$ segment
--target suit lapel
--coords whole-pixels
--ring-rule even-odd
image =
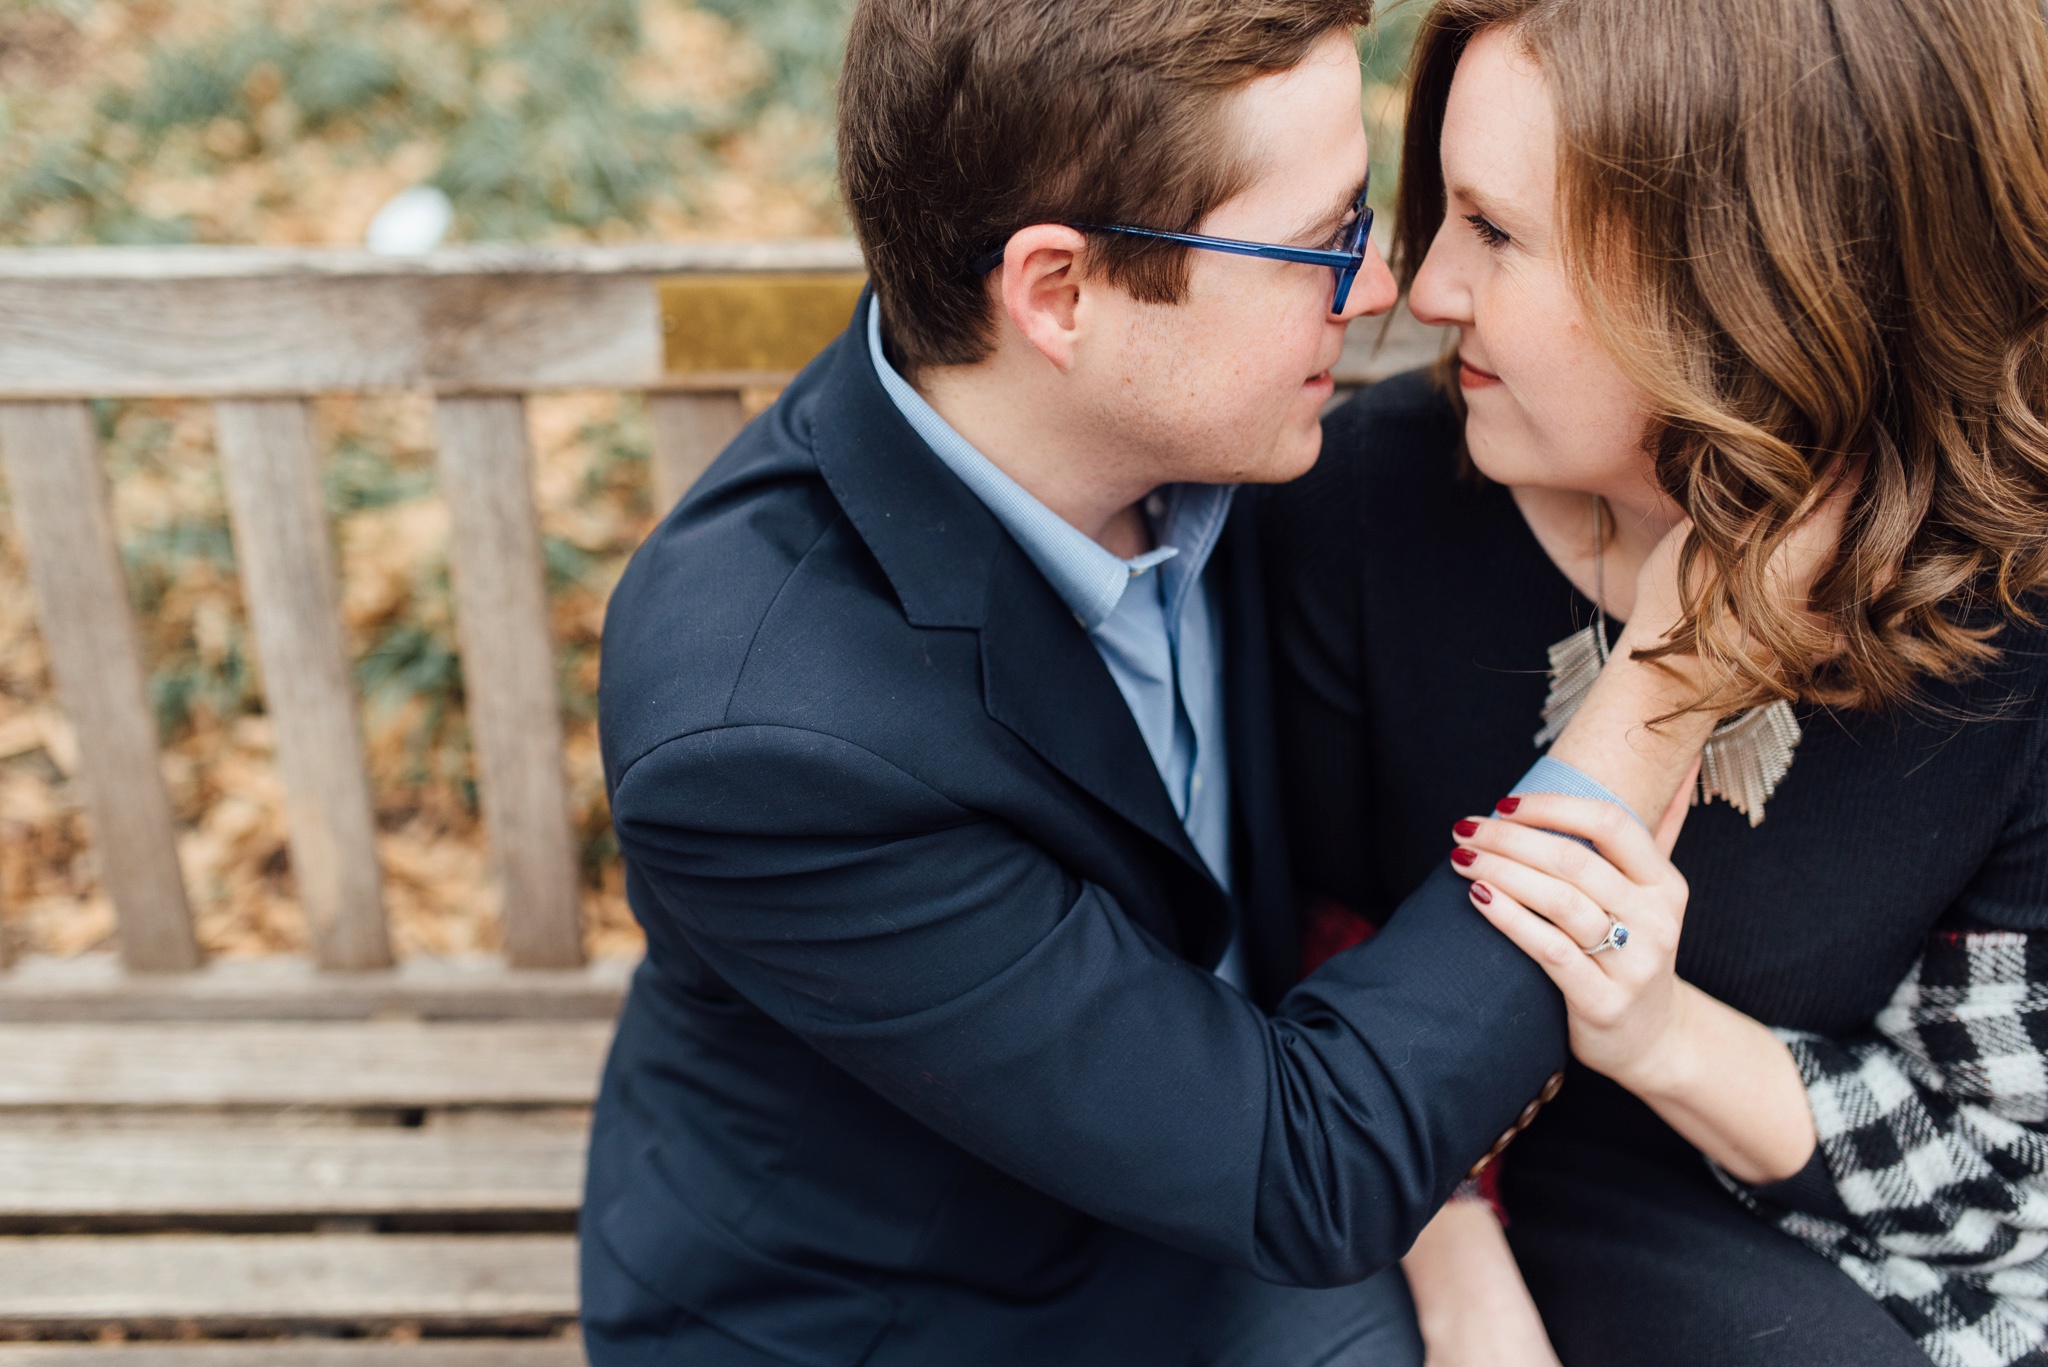
[[[822,390],[812,441],[820,472],[893,587],[909,621],[920,627],[975,629],[980,636],[986,711],[1055,769],[1163,846],[1194,874],[1188,884],[1212,890],[1216,916],[1176,907],[1188,953],[1220,955],[1227,932],[1224,897],[1179,821],[1128,706],[1081,625],[999,522],[919,438],[884,392],[865,351],[865,321],[872,294],[864,297],[849,330],[813,364]]]
[[[1299,980],[1300,948],[1281,799],[1262,568],[1257,541],[1257,509],[1265,493],[1260,488],[1240,489],[1212,564],[1212,581],[1221,597],[1224,636],[1225,704],[1236,839],[1234,889],[1241,912],[1252,997],[1270,1009]]]
[[[1170,803],[1151,756],[1121,694],[1083,629],[1021,549],[1006,537],[993,568],[988,616],[981,630],[985,701],[988,713],[1069,778],[1205,875],[1207,870]]]

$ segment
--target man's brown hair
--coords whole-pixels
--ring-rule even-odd
[[[1227,94],[1260,75],[1291,69],[1324,35],[1370,21],[1370,0],[861,0],[853,18],[839,94],[838,150],[843,190],[881,305],[892,358],[903,369],[980,361],[992,346],[992,315],[985,282],[971,265],[1035,222],[1128,224],[1191,232],[1211,210],[1243,189],[1254,175],[1224,118]],[[1178,303],[1187,285],[1186,248],[1114,234],[1098,234],[1090,240],[1089,265],[1142,301]]]

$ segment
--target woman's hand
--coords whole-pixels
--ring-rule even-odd
[[[1835,563],[1846,519],[1860,483],[1861,465],[1852,465],[1839,472],[1832,486],[1775,551],[1764,570],[1772,595],[1787,604],[1806,607],[1819,577]],[[1669,639],[1684,619],[1685,590],[1679,578],[1681,552],[1693,529],[1689,517],[1672,526],[1644,560],[1636,575],[1634,607],[1625,632],[1631,649],[1652,649]],[[1697,657],[1682,655],[1666,658],[1667,665],[1684,673],[1698,669]],[[1750,642],[1750,652],[1760,668],[1769,668],[1769,656]],[[1704,552],[1695,573],[1708,571],[1711,562]],[[1815,620],[1816,628],[1827,631],[1827,623]]]
[[[1454,1200],[1443,1207],[1423,1231],[1401,1265],[1413,1295],[1426,1352],[1425,1367],[1558,1367],[1558,1361],[1493,1211],[1482,1201]]]
[[[1471,897],[1482,914],[1543,968],[1567,999],[1573,1053],[1586,1065],[1629,1088],[1669,1053],[1680,1022],[1681,996],[1674,966],[1689,892],[1686,882],[1646,828],[1613,803],[1543,793],[1502,800],[1498,818],[1470,818],[1455,825],[1454,866],[1473,883]],[[1596,953],[1587,952],[1608,936],[1611,925],[1620,944]],[[1594,842],[1596,851],[1551,832],[1562,831]]]
[[[1754,1184],[1779,1181],[1798,1173],[1815,1151],[1816,1134],[1803,1080],[1789,1050],[1766,1027],[1677,978],[1676,961],[1688,895],[1686,882],[1667,856],[1683,813],[1684,789],[1655,836],[1613,803],[1546,794],[1503,799],[1494,818],[1467,818],[1454,826],[1453,866],[1472,882],[1471,897],[1481,914],[1540,965],[1565,996],[1573,1055],[1637,1095],[1685,1137],[1740,1180]],[[1581,837],[1597,848],[1589,848],[1552,832]]]

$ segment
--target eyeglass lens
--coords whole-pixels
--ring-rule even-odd
[[[1366,200],[1369,189],[1369,180],[1367,187],[1362,189],[1353,209],[1353,220],[1343,242],[1343,251],[1363,257],[1375,215]],[[1358,273],[1358,267],[1335,268],[1336,286],[1331,309],[1333,315],[1341,314],[1346,307],[1349,293]]]

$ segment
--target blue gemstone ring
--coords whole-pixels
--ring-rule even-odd
[[[1595,955],[1607,950],[1623,948],[1628,943],[1629,933],[1627,927],[1611,916],[1607,934],[1596,944],[1583,948],[1588,955]]]

